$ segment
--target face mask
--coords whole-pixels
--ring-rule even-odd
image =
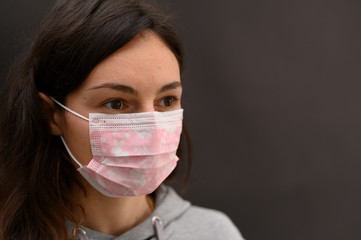
[[[68,111],[85,120],[89,121],[89,133],[92,153],[93,157],[87,165],[83,167],[76,159],[71,152],[62,136],[60,136],[69,154],[72,158],[79,166],[78,170],[83,177],[96,189],[104,195],[112,197],[135,196],[145,195],[152,192],[166,179],[176,166],[178,159],[176,155],[182,129],[183,109],[164,112],[154,112],[123,114],[111,114],[89,113],[89,119],[75,112],[52,98],[53,101]]]

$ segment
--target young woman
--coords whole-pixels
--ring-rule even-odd
[[[194,239],[242,239],[240,233],[227,216],[219,212],[193,206],[179,197],[172,188],[162,184],[175,168],[182,155],[180,148],[185,140],[182,131],[182,113],[181,104],[182,86],[180,76],[183,58],[180,42],[174,28],[164,14],[147,2],[131,0],[60,0],[43,22],[40,30],[29,51],[13,70],[4,89],[0,122],[0,239]]]

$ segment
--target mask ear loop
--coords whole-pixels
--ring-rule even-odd
[[[56,100],[52,97],[50,97],[53,101],[66,110],[79,117],[87,121],[89,121],[89,119],[70,109]],[[81,163],[77,160],[71,152],[64,139],[63,136],[60,136],[61,139],[68,153],[73,160],[81,167],[82,167]]]
[[[71,152],[66,143],[63,137],[64,136],[60,136],[61,139],[67,151],[72,159],[81,167],[82,167],[81,163],[77,160]]]
[[[59,101],[56,100],[52,97],[50,97],[53,101],[66,110],[79,117],[87,121],[89,121],[89,119],[72,110],[59,102]]]

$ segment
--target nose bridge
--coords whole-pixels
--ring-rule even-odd
[[[143,107],[139,108],[137,112],[139,113],[146,112],[154,112],[155,111],[154,107]]]
[[[155,107],[153,101],[149,99],[150,100],[142,101],[137,110],[138,113],[143,112],[153,112],[155,111]]]
[[[137,106],[136,112],[138,113],[143,112],[154,112],[155,110],[155,102],[157,98],[157,92],[150,86],[146,87],[137,89],[138,93]]]

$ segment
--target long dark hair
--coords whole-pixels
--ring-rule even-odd
[[[157,8],[145,1],[131,0],[60,0],[45,19],[30,49],[13,69],[4,88],[0,119],[0,239],[68,239],[65,223],[66,218],[78,226],[81,220],[78,213],[84,211],[77,197],[71,194],[76,186],[84,190],[76,170],[69,160],[62,144],[57,136],[52,136],[50,122],[52,117],[49,113],[49,107],[39,98],[39,91],[63,103],[67,95],[78,87],[96,65],[127,43],[144,30],[149,29],[159,36],[175,55],[181,69],[183,64],[183,52],[177,32],[167,16]],[[185,136],[182,136],[180,151],[185,140]],[[182,151],[177,154],[183,156]]]

